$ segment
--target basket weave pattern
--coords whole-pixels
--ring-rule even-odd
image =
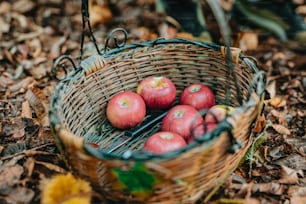
[[[170,41],[165,40],[160,43],[154,42],[127,46],[107,53],[103,56],[95,55],[84,60],[81,64],[82,68],[72,74],[58,85],[51,103],[51,125],[59,141],[66,159],[73,170],[81,176],[89,180],[96,189],[109,199],[121,203],[125,202],[134,203],[162,203],[166,204],[185,203],[194,203],[205,193],[217,185],[230,173],[236,168],[239,162],[253,141],[253,134],[252,129],[259,111],[259,95],[254,90],[249,94],[253,79],[256,73],[250,66],[245,63],[241,55],[234,55],[234,70],[244,104],[249,105],[240,105],[237,99],[237,88],[233,76],[229,74],[227,61],[219,46],[213,45],[199,44],[184,40]],[[216,102],[221,105],[227,102],[226,93],[230,90],[229,103],[237,108],[229,121],[233,127],[232,132],[235,138],[242,143],[242,147],[237,153],[231,154],[226,151],[231,145],[227,132],[223,132],[213,140],[198,144],[171,157],[165,158],[153,158],[142,161],[147,169],[161,180],[154,185],[150,196],[144,198],[133,194],[127,190],[117,186],[118,181],[111,171],[115,168],[126,170],[133,167],[137,159],[123,159],[119,157],[109,157],[98,158],[85,151],[83,142],[94,142],[100,145],[101,151],[107,151],[118,141],[122,132],[110,127],[105,114],[107,102],[114,94],[124,91],[134,91],[141,80],[150,76],[166,76],[174,82],[179,95],[186,86],[193,83],[203,83],[211,87],[216,95]],[[120,155],[126,151],[131,150],[136,153],[141,150],[147,136],[160,129],[159,123],[150,130],[116,150],[114,154]]]

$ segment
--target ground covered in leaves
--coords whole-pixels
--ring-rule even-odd
[[[55,146],[48,119],[49,101],[54,86],[58,81],[52,76],[52,66],[55,59],[64,54],[68,54],[75,58],[79,56],[82,22],[80,5],[82,1],[40,0],[36,1],[24,0],[0,1],[0,134],[0,203],[40,203],[40,182],[58,173],[65,173],[69,171],[65,165]],[[265,72],[267,77],[267,90],[270,96],[265,102],[264,116],[263,121],[267,123],[266,134],[260,135],[261,143],[245,163],[238,168],[212,198],[210,202],[223,203],[286,203],[299,204],[306,203],[306,135],[305,131],[306,103],[305,91],[306,87],[306,48],[298,45],[294,42],[281,43],[270,34],[256,36],[260,42],[251,50],[244,44],[241,37],[233,36],[236,46],[244,46],[245,53],[255,57],[258,61],[259,68]],[[104,1],[92,2],[90,9],[91,20],[95,35],[99,45],[102,50],[107,35],[113,28],[122,27],[129,32],[129,42],[152,40],[159,37],[159,29],[162,24],[163,16],[155,13],[153,0],[149,1],[119,1],[113,0],[107,6]],[[84,49],[85,55],[95,52],[93,44],[87,37]],[[219,39],[218,33],[214,39]]]

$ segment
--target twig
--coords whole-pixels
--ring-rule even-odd
[[[34,150],[36,150],[50,145],[54,145],[54,143],[46,143],[48,144],[43,144],[39,146],[26,150],[10,155],[2,157],[1,160],[1,161],[13,158],[14,157],[24,154],[27,155]]]

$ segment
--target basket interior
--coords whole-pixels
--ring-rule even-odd
[[[151,46],[138,47],[134,49],[127,49],[104,58],[105,64],[100,68],[85,76],[85,74],[80,77],[75,77],[68,83],[64,84],[64,90],[61,95],[60,106],[61,124],[76,135],[84,138],[86,142],[93,142],[99,145],[101,150],[107,151],[113,147],[123,135],[123,131],[116,130],[108,123],[105,112],[108,100],[115,94],[124,91],[136,91],[136,88],[140,81],[149,76],[165,76],[171,79],[177,87],[177,102],[180,94],[187,85],[194,83],[202,83],[207,85],[214,91],[217,104],[223,104],[228,103],[234,106],[240,106],[237,97],[237,88],[235,84],[233,75],[229,74],[228,66],[226,61],[219,51],[203,47],[198,45],[179,43],[163,44]],[[234,65],[234,69],[241,93],[244,101],[248,101],[248,90],[253,77],[251,69],[240,59],[239,63]],[[157,124],[155,127],[133,140],[127,143],[113,153],[119,154],[129,149],[135,152],[142,149],[145,139],[154,132],[159,130],[161,124]],[[227,101],[226,94],[227,90],[230,91],[229,101]],[[90,57],[87,61],[91,64]],[[87,67],[84,69],[91,69],[91,67]]]

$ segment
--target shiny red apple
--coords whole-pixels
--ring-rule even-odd
[[[180,104],[186,105],[190,105],[197,109],[198,110],[204,109],[208,109],[214,105],[215,105],[215,97],[213,91],[207,86],[203,84],[197,83],[196,84],[192,84],[186,87],[183,91],[180,96]]]
[[[175,133],[171,132],[161,131],[162,132],[158,132],[150,136],[146,141],[144,145],[144,150],[157,154],[159,154],[167,152],[176,150],[186,146],[186,142],[183,137]]]
[[[121,92],[113,96],[109,101],[107,105],[106,112],[107,117],[110,123],[115,127],[121,129],[126,129],[131,128],[136,126],[143,121],[144,118],[146,114],[146,106],[144,101],[143,98],[136,93],[127,91],[125,92]]]
[[[169,78],[165,77],[148,77],[141,81],[137,88],[137,93],[142,96],[148,108],[153,109],[163,109],[168,107],[174,103],[176,96],[176,88],[174,84]]]
[[[190,137],[192,128],[197,127],[198,125],[203,123],[203,119],[199,112],[193,107],[189,105],[176,105],[170,109],[165,117],[163,118],[162,123],[162,128],[161,126],[162,131],[168,131],[176,133],[180,135],[186,139],[186,140]]]

